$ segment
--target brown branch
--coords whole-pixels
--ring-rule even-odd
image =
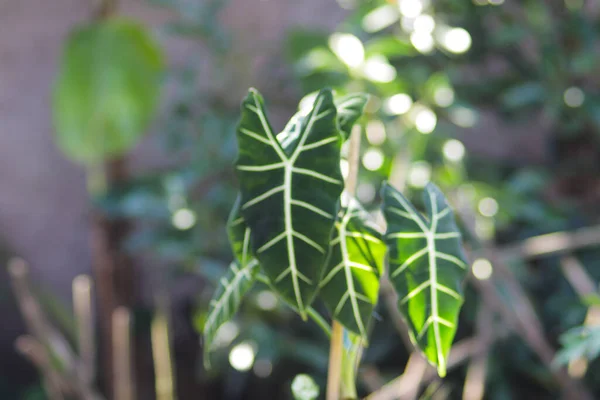
[[[39,304],[31,292],[28,281],[28,267],[22,259],[11,259],[8,268],[15,296],[29,332],[40,343],[43,348],[60,362],[62,370],[60,375],[64,383],[83,400],[97,400],[101,398],[85,381],[78,366],[78,360],[68,341],[51,325]]]
[[[132,364],[131,357],[132,353],[131,338],[131,315],[129,311],[126,307],[118,307],[113,313],[112,321],[113,335],[112,333],[113,367],[114,378],[113,376],[114,390],[113,395],[115,400],[134,400],[134,385]]]
[[[507,261],[515,259],[529,259],[544,256],[571,252],[581,248],[600,245],[600,226],[592,226],[579,229],[571,232],[565,231],[551,233],[533,237],[524,240],[518,243],[500,247],[495,252],[499,260],[503,261]]]

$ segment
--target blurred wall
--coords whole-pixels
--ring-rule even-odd
[[[89,210],[83,170],[63,158],[53,143],[50,102],[52,85],[61,51],[61,43],[74,25],[89,18],[94,1],[68,0],[0,0],[0,241],[4,241],[9,253],[21,256],[31,264],[32,275],[37,282],[58,295],[68,304],[72,279],[78,274],[90,272],[91,264],[88,237]],[[277,56],[281,49],[280,42],[288,25],[303,24],[333,26],[344,16],[334,1],[325,4],[318,0],[233,0],[223,14],[223,22],[233,29],[237,51],[247,59],[259,54],[254,62],[240,66],[248,72],[237,82],[237,99],[251,85],[257,85],[266,62],[284,63]],[[6,300],[11,297],[6,275],[0,276],[0,299],[3,322],[12,328],[0,331],[0,372],[7,382],[21,374],[19,358],[12,350],[14,338],[23,328],[14,306]],[[168,11],[153,8],[141,0],[121,1],[121,11],[156,26],[172,17]],[[155,149],[150,143],[138,149],[133,158],[136,170],[153,164]],[[186,53],[187,43],[174,41],[167,44],[170,59],[176,62]]]

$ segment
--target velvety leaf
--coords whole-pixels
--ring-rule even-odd
[[[277,140],[266,116],[262,96],[255,90],[251,90],[242,105],[242,116],[237,132],[239,152],[236,167],[241,190],[241,212],[251,231],[252,248],[264,272],[282,298],[298,309],[299,313],[305,318],[307,309],[316,294],[328,252],[330,235],[333,228],[343,183],[339,164],[341,135],[338,130],[336,120],[337,112],[330,90],[322,90],[317,97],[312,110],[303,120],[298,141],[285,150]]]
[[[348,139],[354,125],[363,114],[365,106],[368,101],[368,95],[364,93],[354,93],[335,100],[334,102],[337,109],[337,118],[338,126],[342,134],[344,140]],[[298,140],[300,133],[306,117],[301,110],[292,117],[282,132],[277,135],[277,139],[288,153],[294,147],[294,143]]]
[[[368,100],[368,95],[361,93],[354,93],[346,96],[335,101],[335,104],[337,108],[337,117],[340,130],[343,135],[345,141],[349,138],[352,128],[359,118],[363,115],[364,109]]]
[[[250,246],[250,230],[240,212],[241,201],[241,197],[238,196],[230,213],[227,223],[227,228],[229,240],[233,253],[239,264],[243,267],[253,260],[253,255]]]
[[[111,20],[81,27],[72,32],[67,40],[54,93],[53,108],[57,142],[62,151],[71,159],[84,163],[96,163],[108,157],[119,155],[129,151],[138,141],[154,115],[160,95],[160,81],[163,68],[163,57],[160,47],[142,25],[128,20]]]
[[[402,194],[389,185],[383,187],[383,210],[388,226],[385,238],[389,251],[389,277],[399,296],[398,307],[408,323],[410,336],[414,343],[437,368],[439,375],[443,377],[446,372],[447,359],[456,330],[458,316],[463,301],[462,282],[466,276],[468,265],[462,249],[461,235],[457,228],[452,211],[447,203],[443,194],[434,184],[428,184],[423,194],[427,217],[419,213]]]
[[[210,303],[209,313],[203,330],[204,346],[204,361],[207,368],[209,367],[209,354],[218,329],[226,322],[234,316],[238,309],[243,296],[250,290],[254,283],[259,270],[257,261],[253,259],[242,268],[238,262],[234,262],[230,264],[229,269],[226,275],[220,279],[219,285]]]
[[[376,228],[370,223],[368,214],[356,200],[352,200],[348,206],[340,211],[331,243],[331,252],[325,274],[320,284],[321,288],[320,295],[335,319],[339,321],[347,329],[361,336],[365,342],[368,338],[367,331],[368,323],[378,299],[380,277],[383,272],[383,264],[386,248]]]

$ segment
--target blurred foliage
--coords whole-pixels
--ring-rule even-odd
[[[110,20],[87,25],[74,30],[67,39],[54,94],[54,119],[58,144],[67,156],[77,161],[88,164],[98,163],[109,157],[125,154],[137,143],[154,116],[160,96],[160,82],[164,62],[161,49],[145,28],[138,23],[127,20]]]
[[[599,219],[597,186],[600,173],[600,99],[597,76],[600,10],[591,2],[568,0],[558,2],[483,0],[400,0],[338,0],[347,11],[347,19],[332,32],[291,26],[283,47],[295,78],[298,96],[309,96],[320,87],[333,87],[339,95],[365,91],[372,96],[360,124],[365,137],[358,197],[373,212],[381,201],[378,189],[385,179],[412,192],[434,180],[476,233],[470,245],[477,248],[477,242],[512,243],[539,234],[591,225]],[[130,180],[95,201],[109,215],[129,218],[138,222],[126,245],[131,252],[149,254],[171,266],[170,274],[198,273],[215,287],[231,259],[224,222],[235,197],[232,168],[235,151],[235,126],[239,117],[238,99],[229,97],[230,82],[236,72],[230,57],[234,44],[218,17],[228,2],[217,0],[196,1],[152,0],[155,4],[172,9],[175,19],[163,27],[161,34],[183,38],[193,44],[185,61],[171,68],[164,80],[172,89],[165,112],[159,117],[157,138],[171,164]],[[300,373],[310,373],[318,387],[325,387],[328,341],[316,325],[302,323],[288,308],[258,285],[250,293],[237,318],[218,330],[212,372],[199,374],[209,388],[223,398],[291,398],[292,379]],[[565,347],[558,360],[567,362],[581,356],[591,358],[583,382],[600,398],[600,374],[595,329],[580,328],[589,305],[581,302],[561,273],[558,257],[546,257],[510,266],[531,299],[552,345]],[[519,337],[513,335],[496,341],[490,352],[487,399],[558,398],[551,373]],[[382,378],[389,381],[403,371],[409,353],[399,341],[384,307],[376,308],[371,344],[365,352],[362,365],[376,366]],[[513,132],[540,132],[543,159],[529,160],[527,150],[518,149],[519,155],[477,152],[471,141],[485,143],[492,121],[500,122],[506,142],[516,142]],[[480,300],[473,286],[467,286],[456,340],[472,336]],[[150,94],[130,124],[114,124],[126,134],[127,142],[117,142],[115,152],[127,149],[140,133],[154,104]],[[450,398],[461,398],[466,367],[452,369],[442,384],[434,383],[425,392],[424,399],[446,391]],[[62,130],[62,117],[56,117],[64,149],[66,141],[77,144],[88,126],[80,127],[78,115]],[[599,249],[591,248],[575,252],[595,283],[600,281],[600,269],[592,268],[600,257]],[[212,292],[205,290],[199,294],[193,314],[194,326],[203,326]],[[232,349],[251,352],[251,372],[239,371],[230,365]],[[73,155],[86,160],[96,158],[94,143],[84,142],[83,151],[73,150]],[[87,112],[89,103],[83,101],[56,113]],[[135,97],[151,89],[139,87],[135,78],[131,86]],[[56,90],[72,90],[68,80]],[[77,84],[73,90],[96,88]],[[154,83],[156,69],[146,75]],[[110,106],[105,118],[115,118]],[[318,311],[325,314],[324,306],[316,304]]]

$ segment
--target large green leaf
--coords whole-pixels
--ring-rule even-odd
[[[153,117],[159,100],[161,75],[163,70],[163,56],[160,47],[142,25],[131,21],[117,19],[84,26],[73,31],[67,40],[54,92],[53,106],[54,122],[58,145],[67,156],[76,161],[86,163],[96,163],[106,158],[127,152],[136,144]]]
[[[257,261],[253,259],[243,267],[236,261],[232,262],[229,267],[227,274],[220,279],[217,289],[210,303],[210,307],[207,319],[205,323],[203,332],[204,342],[204,361],[206,366],[209,367],[209,353],[212,349],[213,341],[218,330],[223,324],[231,319],[236,313],[245,294],[252,288],[259,270]]]
[[[308,307],[316,294],[328,252],[330,235],[333,228],[343,183],[339,164],[341,136],[337,128],[337,112],[330,89],[321,91],[317,97],[312,110],[302,122],[298,141],[286,151],[277,140],[265,114],[263,98],[252,88],[242,105],[242,116],[237,132],[239,152],[236,167],[241,189],[241,212],[251,231],[252,248],[263,270],[281,297],[294,306],[304,318]]]
[[[467,263],[462,249],[461,236],[454,219],[453,213],[441,191],[434,184],[428,184],[423,194],[427,217],[419,213],[403,195],[389,185],[385,185],[383,191],[383,210],[388,226],[385,239],[389,249],[389,276],[399,296],[398,306],[409,326],[411,339],[432,363],[437,366],[439,375],[445,376],[447,359],[456,330],[458,315],[463,302],[462,283],[467,273]]]
[[[320,295],[336,320],[353,332],[361,336],[365,342],[368,338],[367,331],[368,323],[378,298],[380,276],[383,272],[383,264],[386,248],[377,229],[370,222],[370,217],[357,201],[352,199],[347,207],[340,211],[333,239],[331,243],[331,253],[324,277],[320,283],[321,288]]]

